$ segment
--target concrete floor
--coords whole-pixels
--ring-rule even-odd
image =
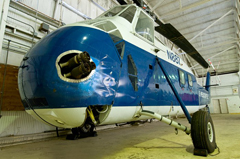
[[[191,159],[194,158],[206,158],[193,155],[193,147],[191,137],[182,132],[179,131],[178,135],[175,135],[174,128],[160,122],[151,122],[153,123],[148,123],[138,126],[126,126],[110,129],[98,131],[98,136],[89,138],[81,139],[73,141],[65,140],[65,137],[56,138],[46,141],[2,148],[0,151],[0,158],[3,159],[66,159],[70,158],[93,159],[148,159],[171,158]],[[207,156],[213,159],[239,159],[240,157],[240,114],[235,115],[225,114],[220,115],[216,114],[212,116],[215,126],[216,138],[217,144],[220,148],[221,153],[215,157]],[[175,120],[181,123],[188,125],[185,117]],[[213,154],[217,152],[216,150]]]

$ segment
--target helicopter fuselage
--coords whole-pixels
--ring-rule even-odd
[[[192,72],[179,56],[152,37],[146,34],[143,36],[138,32],[134,32],[136,25],[138,25],[138,18],[143,11],[138,7],[131,24],[126,18],[120,16],[106,17],[101,17],[94,20],[67,25],[49,34],[34,46],[26,55],[21,64],[18,78],[19,89],[22,101],[27,112],[36,118],[57,127],[72,128],[83,125],[87,117],[87,107],[95,108],[95,113],[98,125],[111,124],[138,120],[150,118],[146,116],[136,117],[136,113],[142,108],[164,115],[177,115],[184,114],[161,69],[156,62],[156,57],[161,61],[169,75],[172,82],[190,113],[195,112],[209,103],[209,92],[198,84]],[[85,52],[91,57],[88,63],[94,63],[96,67],[86,71],[85,62],[81,61],[78,65],[67,68],[63,66],[76,56]],[[79,76],[75,78],[73,70],[78,66]]]

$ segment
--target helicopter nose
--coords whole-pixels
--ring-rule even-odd
[[[19,91],[25,108],[30,114],[34,116],[34,114],[51,123],[60,127],[74,127],[81,125],[85,120],[86,108],[91,105],[110,105],[113,103],[115,96],[115,92],[117,88],[119,75],[119,71],[121,68],[121,63],[119,55],[111,38],[107,33],[90,27],[72,26],[61,28],[49,34],[38,43],[27,53],[20,66],[18,79]],[[59,123],[64,123],[64,125],[59,125]]]

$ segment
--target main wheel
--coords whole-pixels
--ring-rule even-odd
[[[205,149],[210,153],[211,153],[215,150],[217,146],[216,143],[214,127],[211,117],[209,113],[205,111],[196,111],[198,112],[194,113],[192,118],[191,125],[191,135],[194,147],[197,149]]]

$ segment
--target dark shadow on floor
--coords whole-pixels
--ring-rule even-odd
[[[186,147],[186,151],[189,153],[193,154],[194,148],[194,146],[192,145],[190,145]]]

